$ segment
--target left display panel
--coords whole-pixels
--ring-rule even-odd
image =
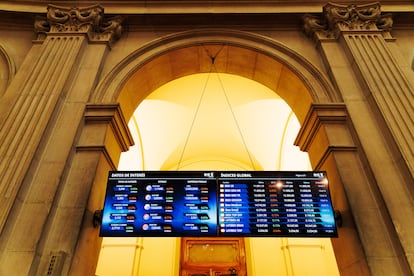
[[[100,236],[108,237],[171,236],[181,237],[186,236],[217,236],[217,189],[216,172],[182,171],[178,172],[152,171],[111,171],[109,173],[102,222],[100,230]]]

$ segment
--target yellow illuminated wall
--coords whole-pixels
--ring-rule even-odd
[[[138,108],[129,124],[136,145],[121,156],[119,170],[311,170],[308,156],[292,144],[300,127],[289,106],[272,91],[254,81],[233,75],[210,73],[189,76],[168,83],[152,93]],[[275,238],[245,238],[248,276],[264,276],[287,275],[303,276],[307,275],[330,276],[339,275],[330,239],[305,238],[301,239]],[[179,276],[180,238],[104,238],[96,275],[103,276],[175,276]]]

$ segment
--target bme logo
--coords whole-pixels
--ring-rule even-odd
[[[204,175],[204,177],[214,177],[214,172],[205,172]]]

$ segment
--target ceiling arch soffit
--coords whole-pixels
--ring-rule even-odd
[[[326,103],[341,102],[340,97],[322,73],[307,60],[281,43],[261,35],[240,31],[217,29],[210,30],[194,30],[177,33],[162,37],[145,45],[129,55],[108,73],[99,84],[91,100],[97,103],[120,102],[126,118],[130,118],[141,101],[157,88],[171,80],[191,74],[207,72],[211,71],[212,56],[216,56],[214,62],[215,69],[220,73],[229,73],[249,78],[262,84],[273,90],[290,105],[301,123],[304,119],[311,103]]]

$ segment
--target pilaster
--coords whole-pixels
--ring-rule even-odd
[[[2,158],[0,162],[0,193],[2,198],[0,201],[0,231],[3,227],[6,219],[28,167],[56,104],[63,91],[64,82],[68,77],[73,66],[76,58],[85,42],[84,38],[80,36],[74,37],[50,37],[44,43],[39,55],[38,62],[29,68],[25,68],[27,71],[27,78],[20,92],[18,97],[0,130],[0,139],[2,142],[0,149],[0,154]]]
[[[101,245],[101,239],[99,235],[99,228],[95,228],[92,223],[94,211],[102,209],[106,188],[106,184],[108,171],[115,170],[120,157],[120,153],[127,150],[133,144],[133,140],[119,104],[88,104],[85,109],[84,124],[81,129],[81,134],[76,146],[76,152],[72,157],[70,169],[62,183],[61,188],[57,197],[48,221],[48,228],[42,237],[40,246],[38,249],[39,255],[36,265],[32,267],[32,272],[36,275],[44,275],[51,267],[51,256],[56,252],[64,252],[65,258],[60,265],[55,265],[52,269],[58,275],[94,275]]]
[[[0,274],[28,275],[34,271],[38,265],[34,257],[52,254],[41,249],[43,241],[51,233],[47,231],[52,223],[58,197],[62,190],[63,180],[70,167],[66,163],[71,162],[74,144],[89,95],[99,73],[100,66],[111,44],[119,37],[121,29],[121,18],[104,19],[103,8],[98,5],[85,8],[70,8],[48,5],[47,16],[37,18],[35,24],[36,39],[25,61],[0,101],[3,116],[0,121],[0,194]],[[53,252],[57,252],[58,259],[70,260],[67,253],[62,254],[58,247],[54,247]],[[69,229],[79,229],[81,220],[72,220]],[[83,215],[85,205],[78,205],[75,213]]]
[[[305,28],[306,32],[320,42],[328,40],[342,40],[344,46],[349,53],[350,62],[361,75],[362,84],[366,92],[366,97],[371,98],[382,115],[398,146],[413,176],[414,174],[414,133],[414,91],[406,77],[387,46],[386,41],[393,40],[390,33],[393,22],[391,14],[381,14],[379,2],[373,4],[357,6],[353,5],[346,5],[329,4],[324,7],[324,18],[320,19],[312,16],[305,16]]]
[[[343,219],[343,225],[338,228],[338,238],[332,239],[332,243],[334,248],[340,273],[344,275],[410,275],[410,270],[404,258],[404,254],[381,196],[362,152],[350,121],[348,113],[344,104],[314,104],[311,108],[295,142],[304,151],[309,152],[315,169],[327,171],[334,209],[341,212]]]
[[[412,272],[414,269],[414,240],[407,229],[413,229],[414,225],[407,217],[414,216],[413,192],[414,158],[413,150],[414,136],[414,120],[412,115],[414,110],[414,91],[386,43],[395,39],[390,36],[393,22],[391,14],[382,14],[379,3],[364,5],[346,5],[328,4],[323,8],[323,17],[304,16],[305,32],[316,41],[331,79],[342,95],[362,149],[360,153],[367,162],[362,168],[373,174],[369,179],[371,187],[379,192],[376,205],[382,197],[381,212],[383,221],[390,236],[398,239],[389,239],[393,245],[400,244],[403,253],[399,255],[402,268],[407,262]],[[368,235],[366,224],[361,221],[357,223],[359,236]],[[351,211],[358,212],[358,201],[350,201]],[[375,272],[378,267],[369,261],[370,271]],[[345,190],[348,198],[352,198],[353,190]],[[338,165],[338,170],[342,170],[344,165]],[[368,188],[359,192],[368,192]],[[367,253],[368,247],[363,243]],[[345,178],[352,179],[350,174]]]

